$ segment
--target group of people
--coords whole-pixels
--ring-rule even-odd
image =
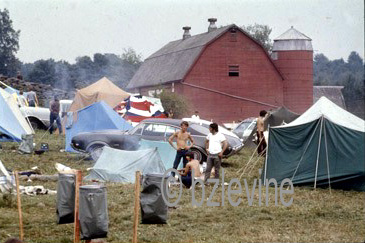
[[[194,141],[190,134],[187,130],[189,126],[189,122],[184,121],[180,124],[181,129],[170,136],[169,142],[172,147],[177,150],[175,160],[173,166],[174,169],[177,169],[182,158],[184,167],[182,170],[178,170],[181,176],[181,181],[186,187],[190,188],[192,181],[193,177],[197,178],[201,178],[200,166],[200,162],[194,158],[194,154],[189,149],[194,145]],[[205,147],[206,151],[208,155],[207,161],[207,165],[204,177],[204,183],[206,184],[211,175],[211,172],[214,166],[215,174],[215,178],[219,178],[219,172],[224,151],[226,150],[228,145],[225,136],[219,132],[217,123],[212,123],[209,127],[210,132],[206,138]],[[173,142],[176,137],[176,147]],[[175,176],[174,172],[172,175]]]
[[[19,93],[15,93],[13,94],[16,100],[19,105],[19,107],[26,106],[34,107],[38,106],[38,101],[36,93],[34,91],[30,91],[25,93],[22,92],[24,91],[19,91]]]
[[[180,125],[181,129],[170,136],[169,142],[172,147],[177,150],[175,160],[172,168],[177,169],[182,159],[184,169],[178,170],[181,176],[181,182],[189,189],[192,183],[192,178],[200,178],[202,175],[200,169],[200,162],[194,158],[194,153],[190,150],[194,143],[193,139],[188,131],[189,124],[187,121],[183,121]],[[207,164],[204,176],[204,183],[207,184],[207,181],[210,177],[214,166],[215,178],[219,179],[219,172],[221,165],[223,155],[228,145],[225,136],[219,132],[219,128],[216,123],[212,123],[208,126],[210,132],[206,138],[205,147],[208,156],[207,159]],[[257,148],[259,156],[265,156],[266,152],[266,143],[264,135],[264,122],[269,114],[266,110],[262,110],[257,120]],[[173,144],[175,138],[176,140],[176,146]],[[172,176],[176,176],[173,172]]]

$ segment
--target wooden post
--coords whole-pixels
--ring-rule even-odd
[[[20,240],[22,240],[23,242],[24,236],[23,229],[22,214],[21,203],[21,199],[19,187],[19,181],[18,172],[16,171],[14,171],[14,174],[16,182],[17,199],[17,203],[19,218],[20,236]]]
[[[82,172],[79,170],[77,170],[76,173],[75,193],[75,200],[74,219],[74,243],[79,243],[80,241],[80,232],[79,213],[79,188],[82,182]]]
[[[133,233],[133,238],[132,242],[135,243],[137,243],[137,234],[139,219],[139,213],[140,195],[140,171],[136,171],[135,186],[135,197],[134,214]]]

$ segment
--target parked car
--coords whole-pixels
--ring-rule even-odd
[[[49,127],[50,121],[50,112],[49,108],[41,107],[33,107],[24,106],[20,107],[21,112],[26,119],[29,119],[29,121],[33,129],[46,129]],[[69,109],[72,102],[72,100],[60,100],[60,117],[64,117],[63,116]]]
[[[243,143],[246,143],[247,140],[252,133],[253,129],[257,128],[256,127],[256,123],[257,119],[258,118],[252,117],[244,120],[236,126],[236,128],[232,131],[240,138],[241,138]]]
[[[176,119],[160,119],[156,118],[154,119],[148,119],[144,120],[138,125],[129,131],[125,132],[117,130],[98,131],[94,132],[80,133],[72,138],[71,146],[77,151],[90,153],[91,157],[95,160],[100,156],[103,147],[106,146],[123,150],[138,150],[139,146],[139,141],[143,139],[147,140],[164,141],[168,142],[169,137],[175,132],[179,130],[182,120]],[[190,149],[194,153],[194,157],[201,162],[206,161],[207,155],[205,148],[205,143],[206,137],[209,133],[209,129],[196,123],[190,123],[188,129],[194,141],[194,146]],[[231,136],[224,134],[228,143],[228,147],[224,153],[224,157],[228,157],[238,152],[243,146],[243,144],[240,139],[234,136]]]
[[[201,119],[188,118],[184,118],[181,120],[189,122],[191,125],[191,123],[195,123],[205,127],[209,129],[209,125],[213,122]],[[230,131],[222,126],[218,125],[218,130],[225,135],[230,135],[228,136],[239,138],[236,134],[231,131]]]

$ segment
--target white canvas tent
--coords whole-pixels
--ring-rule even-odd
[[[31,127],[22,114],[17,104],[12,95],[7,92],[1,88],[0,89],[0,133],[5,134],[4,138],[0,139],[0,141],[17,141],[17,142],[21,141],[21,135],[26,134],[28,135],[34,133]]]
[[[15,187],[16,186],[15,183],[13,176],[10,175],[6,169],[0,159],[0,191],[3,193],[10,193]]]

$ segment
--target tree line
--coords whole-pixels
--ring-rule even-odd
[[[365,87],[364,68],[365,68],[363,60],[358,53],[353,51],[351,52],[346,61],[343,58],[334,60],[330,60],[322,53],[314,55],[314,85],[321,86],[345,86],[342,91],[345,101],[348,110],[357,115],[363,118],[365,117],[364,111],[365,107]]]
[[[56,61],[52,59],[35,61],[34,63],[21,64],[21,71],[24,79],[32,82],[48,84],[54,87],[66,90],[80,89],[96,81],[105,76],[122,88],[125,88],[142,62],[141,57],[131,48],[127,48],[122,55],[110,54],[102,54],[98,53],[94,54],[92,58],[88,56],[77,57],[75,64],[71,64],[65,61]]]
[[[122,88],[125,88],[143,61],[141,55],[131,48],[124,49],[124,52],[120,55],[95,53],[93,57],[85,56],[76,58],[76,63],[72,64],[65,61],[56,61],[52,59],[35,61],[34,63],[23,63],[16,58],[16,54],[19,49],[19,39],[20,31],[13,28],[8,9],[0,10],[0,74],[13,78],[20,69],[25,80],[33,82],[48,84],[56,88],[67,90],[72,90],[82,88],[93,82],[105,76]],[[364,99],[365,95],[364,84],[364,66],[363,59],[355,52],[351,52],[346,62],[342,59],[330,60],[322,53],[314,55],[314,85],[319,85],[344,86],[343,93],[348,109],[360,116],[364,117]],[[270,36],[272,30],[268,25],[255,24],[241,27],[261,44],[269,53],[272,49],[272,43]]]

